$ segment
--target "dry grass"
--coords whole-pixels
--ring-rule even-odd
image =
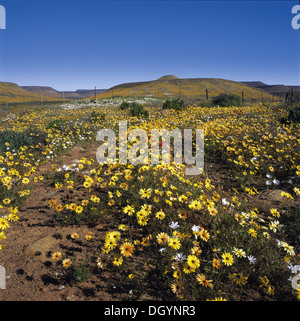
[[[13,103],[32,102],[36,102],[41,101],[41,96],[37,94],[32,93],[23,89],[16,84],[12,83],[4,82],[0,82],[0,104]],[[53,97],[43,96],[42,99],[45,102],[58,101],[62,101],[62,99]]]
[[[272,100],[272,97],[269,93],[249,87],[239,82],[221,79],[207,78],[183,79],[168,79],[163,78],[157,80],[145,82],[126,83],[113,87],[97,96],[97,98],[109,98],[115,96],[151,96],[163,98],[174,97],[179,97],[193,99],[206,99],[206,89],[208,92],[209,99],[210,99],[224,92],[234,94],[241,96],[243,91],[245,101],[249,101],[255,99],[261,101],[262,96],[264,100]]]

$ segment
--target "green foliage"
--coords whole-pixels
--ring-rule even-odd
[[[130,103],[126,101],[125,101],[121,103],[120,108],[121,110],[125,110],[129,108],[130,107]]]
[[[130,111],[131,116],[136,117],[142,117],[146,119],[148,119],[149,115],[149,113],[142,105],[135,102],[132,102],[130,103],[126,101],[125,101],[121,103],[120,108],[121,110],[125,110],[129,109]]]
[[[107,116],[103,113],[96,113],[94,110],[91,114],[91,118],[92,122],[104,122],[106,117]]]
[[[241,99],[238,95],[232,94],[221,93],[221,94],[214,98],[213,101],[214,105],[218,105],[222,107],[239,106],[241,105]]]
[[[2,132],[0,132],[0,153],[6,152],[8,147],[10,151],[14,150],[18,150],[20,146],[34,146],[40,143],[45,145],[46,133],[41,132],[37,132],[29,129],[28,130],[20,132],[16,132],[11,130],[5,130]],[[10,146],[5,146],[7,142]]]
[[[300,208],[298,207],[291,207],[289,208],[288,208],[290,215],[282,217],[281,221],[284,227],[284,231],[285,237],[287,242],[294,243],[296,248],[299,248],[300,244]]]
[[[202,101],[196,104],[200,107],[213,107],[213,103],[212,101],[204,100],[206,101]]]
[[[184,101],[178,98],[177,99],[173,98],[175,99],[169,100],[169,99],[164,102],[162,106],[163,109],[167,109],[182,110],[184,109]]]
[[[107,211],[99,209],[99,207],[96,207],[90,204],[89,205],[84,207],[82,211],[83,212],[78,213],[70,209],[69,210],[65,210],[65,209],[61,212],[57,212],[55,216],[55,218],[57,221],[62,223],[66,225],[77,225],[79,226],[85,224],[93,225],[97,223],[99,220],[99,218]]]
[[[300,123],[300,105],[297,106],[290,110],[288,117],[288,121],[292,123]]]
[[[290,104],[296,103],[300,103],[300,93],[292,93],[291,95],[291,92],[288,96],[287,102]]]
[[[46,129],[60,129],[64,126],[65,122],[63,119],[57,118],[52,120],[46,125]]]
[[[146,119],[148,119],[149,115],[149,111],[145,110],[144,106],[135,102],[131,102],[131,103],[125,101],[120,105],[120,109],[124,110],[126,109],[130,109],[130,115],[134,117],[142,117]]]
[[[146,110],[145,110],[144,106],[138,103],[134,102],[129,102],[125,101],[121,103],[120,108],[121,110],[125,110],[129,109],[130,111],[131,116],[136,117],[143,117],[147,119],[149,116],[149,112]]]
[[[300,105],[298,105],[293,108],[289,110],[289,113],[287,118],[281,118],[280,121],[281,124],[294,123],[300,123]]]
[[[64,278],[65,282],[70,284],[75,283],[79,283],[88,280],[91,275],[88,264],[85,260],[81,260],[77,261],[75,256],[71,258],[72,263],[70,267],[67,269],[65,274],[63,278]]]
[[[147,110],[146,111],[142,105],[137,105],[139,106],[132,107],[131,110],[131,115],[134,117],[142,117],[146,119],[148,119],[149,115],[149,112]]]

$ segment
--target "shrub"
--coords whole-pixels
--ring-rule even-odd
[[[46,129],[60,129],[64,126],[65,122],[63,119],[57,118],[59,119],[54,119],[49,122],[46,126]]]
[[[213,103],[212,101],[204,100],[206,101],[202,101],[197,104],[199,107],[213,107]]]
[[[300,123],[300,105],[299,105],[294,108],[290,110],[288,117],[288,121],[290,121],[292,123]]]
[[[291,104],[295,103],[299,103],[300,101],[300,93],[289,93],[288,97],[287,98],[287,103]]]
[[[290,123],[300,123],[300,105],[297,106],[291,109],[290,110],[287,118],[281,118],[280,120],[281,124],[285,124],[289,122]]]
[[[0,132],[0,153],[7,151],[7,147],[6,144],[8,145],[10,150],[17,150],[22,146],[28,146],[32,145],[34,146],[40,143],[44,145],[46,144],[46,140],[47,134],[43,132],[40,132],[28,129],[28,130],[20,132],[16,132],[11,130],[6,130],[2,132]]]
[[[71,257],[66,259],[71,261],[69,268],[62,268],[61,279],[64,283],[72,285],[75,284],[82,282],[87,281],[91,275],[91,273],[89,269],[89,264],[88,266],[87,260],[80,260],[75,258],[77,257]]]
[[[143,117],[147,119],[149,116],[149,112],[143,108],[145,107],[135,102],[132,102],[130,103],[126,101],[125,101],[121,103],[120,108],[121,110],[125,110],[130,109],[130,112],[131,116],[136,117]]]
[[[145,107],[137,103],[134,102],[130,104],[130,110],[131,116],[136,117],[143,117],[147,119],[149,116],[149,112],[143,108]]]
[[[120,108],[120,109],[125,110],[130,109],[130,115],[134,117],[143,117],[147,119],[149,116],[149,112],[143,108],[145,107],[135,102],[131,102],[131,103],[125,101],[121,103]]]
[[[105,121],[106,115],[103,113],[96,113],[94,110],[91,114],[91,118],[92,122],[101,122]]]
[[[166,100],[163,104],[162,108],[164,109],[168,109],[183,110],[184,108],[184,101],[179,99],[180,98],[175,99],[175,98],[171,100]]]
[[[120,108],[121,110],[125,110],[129,108],[130,107],[130,103],[126,101],[125,101],[121,103]]]
[[[221,93],[221,94],[214,98],[213,101],[214,104],[217,105],[224,107],[236,106],[240,106],[241,104],[241,99],[238,95],[232,94]]]

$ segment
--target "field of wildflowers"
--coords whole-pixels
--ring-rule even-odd
[[[287,116],[287,109],[276,104],[270,105],[257,104],[245,107],[204,107],[190,106],[181,111],[163,110],[159,106],[145,108],[150,112],[147,119],[134,117],[117,106],[82,106],[76,109],[55,107],[28,110],[5,117],[0,124],[0,263],[8,269],[13,256],[5,256],[6,251],[12,253],[16,239],[10,240],[13,229],[20,230],[19,242],[27,231],[23,223],[30,224],[27,215],[32,209],[29,205],[38,193],[48,197],[45,209],[49,225],[56,227],[55,237],[58,241],[38,264],[45,266],[56,288],[63,286],[73,287],[83,282],[90,282],[94,298],[101,298],[100,280],[113,278],[118,286],[115,292],[116,298],[138,300],[145,294],[163,300],[237,300],[300,300],[300,291],[292,287],[291,281],[297,272],[296,266],[300,264],[299,249],[300,205],[300,124],[281,124],[280,119]],[[96,134],[102,127],[117,131],[120,120],[128,121],[128,130],[142,128],[150,135],[151,129],[203,128],[205,133],[204,172],[198,176],[185,176],[185,164],[132,165],[98,164],[91,150],[97,150]],[[82,150],[75,160],[71,149],[79,145]],[[62,229],[68,233],[59,233],[57,227]],[[66,154],[70,162],[65,164]]]

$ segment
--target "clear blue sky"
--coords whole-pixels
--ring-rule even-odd
[[[90,1],[0,0],[0,4],[6,7],[7,30],[0,30],[0,81],[8,81],[23,85],[37,85],[50,86],[58,90],[68,90],[102,88],[107,88],[120,83],[156,79],[164,75],[173,74],[181,78],[221,78],[239,81],[252,81],[259,80],[269,84],[300,85],[300,31],[291,27],[292,14],[290,9],[300,1],[161,1],[157,0],[149,1]]]

